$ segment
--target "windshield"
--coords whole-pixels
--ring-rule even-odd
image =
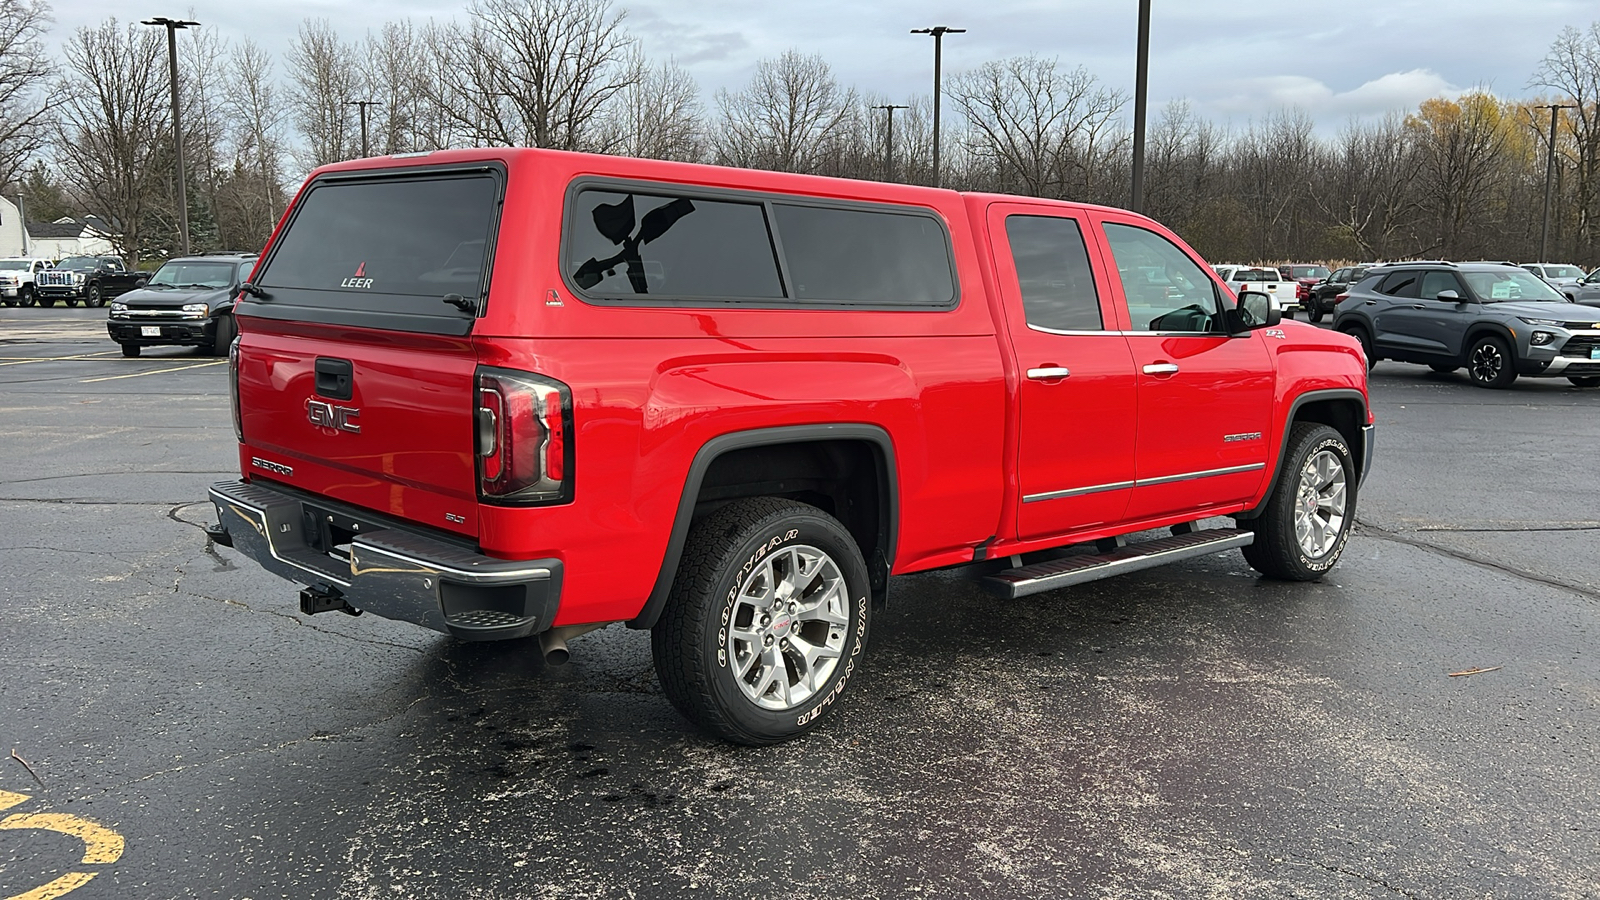
[[[1293,266],[1289,267],[1293,277],[1298,278],[1323,278],[1329,276],[1329,271],[1326,267],[1318,265],[1311,266]]]
[[[31,264],[25,260],[4,260],[0,262],[0,270],[28,270]]]
[[[146,287],[219,288],[229,288],[233,283],[235,268],[233,264],[225,263],[169,262],[163,265],[150,280]]]
[[[98,259],[91,257],[70,257],[60,261],[56,267],[59,268],[95,268],[98,264]]]
[[[1506,270],[1502,271],[1470,272],[1458,273],[1482,302],[1524,301],[1566,302],[1565,298],[1540,278],[1521,270]]]
[[[1571,279],[1582,278],[1584,274],[1582,270],[1577,267],[1561,265],[1562,266],[1545,266],[1545,273],[1547,278]]]

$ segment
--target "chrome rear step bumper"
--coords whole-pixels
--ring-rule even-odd
[[[348,542],[348,559],[315,548],[306,531],[308,501],[256,483],[236,481],[213,484],[208,495],[218,514],[217,530],[208,529],[214,540],[250,557],[264,568],[288,580],[314,587],[325,587],[351,608],[421,625],[469,641],[514,639],[549,629],[558,609],[563,565],[559,559],[502,560],[420,533],[397,528],[374,517],[363,521],[361,511],[345,508],[339,512],[363,526]]]

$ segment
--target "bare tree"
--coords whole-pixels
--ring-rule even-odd
[[[364,82],[354,62],[357,57],[356,49],[342,41],[326,19],[309,19],[303,22],[288,54],[291,76],[290,100],[294,108],[293,119],[305,143],[296,155],[305,169],[351,158],[359,149],[358,116],[348,101],[359,99],[364,90]]]
[[[1530,81],[1530,86],[1549,87],[1563,94],[1576,108],[1565,112],[1565,120],[1575,146],[1577,183],[1574,187],[1578,239],[1591,260],[1600,255],[1600,20],[1596,20],[1584,32],[1570,26],[1561,31]]]
[[[1038,196],[1064,197],[1075,188],[1095,185],[1095,173],[1121,141],[1117,118],[1126,99],[1120,92],[1101,87],[1097,79],[1082,67],[1063,73],[1057,60],[1028,55],[988,63],[952,78],[948,91],[955,106],[964,114],[969,130],[965,140],[975,153],[990,160],[1000,188]]]
[[[81,195],[82,206],[109,220],[119,232],[111,237],[115,248],[133,264],[150,249],[147,243],[161,227],[152,223],[152,217],[162,212],[162,176],[170,159],[170,100],[164,36],[155,30],[131,25],[122,29],[113,18],[94,28],[80,28],[63,49],[65,69],[56,88],[61,100],[54,108],[54,141],[63,172]]]
[[[613,14],[609,0],[473,0],[468,23],[446,26],[448,46],[443,48],[445,80],[438,105],[475,139],[486,143],[594,151],[606,151],[607,130],[602,127],[608,107],[643,75],[633,51],[635,41],[623,27],[624,13]]]
[[[43,37],[51,21],[45,0],[0,0],[0,185],[9,184],[16,179],[30,156],[42,147],[47,135],[44,127],[47,104],[42,96],[52,72],[52,65],[43,45]]]
[[[1407,117],[1407,124],[1415,136],[1421,157],[1420,199],[1434,229],[1433,239],[1418,249],[1423,253],[1455,257],[1482,254],[1488,249],[1490,236],[1474,224],[1494,212],[1491,208],[1504,162],[1502,152],[1509,138],[1510,120],[1504,115],[1500,102],[1485,91],[1464,94],[1458,101],[1435,99],[1424,101],[1416,114]]]
[[[612,135],[605,143],[615,152],[627,156],[684,161],[698,161],[705,155],[705,127],[698,85],[687,71],[670,60],[649,69],[641,59],[630,62],[629,66],[645,73],[642,78],[624,89],[607,126]]]
[[[859,106],[853,89],[841,87],[821,55],[804,55],[792,49],[777,58],[759,61],[749,86],[736,94],[721,90],[716,97],[722,115],[714,142],[717,161],[738,166],[794,172],[816,172],[825,160],[835,155],[844,125]]]

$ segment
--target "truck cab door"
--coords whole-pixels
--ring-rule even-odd
[[[1281,338],[1282,330],[1253,330],[1237,337],[1226,333],[1221,313],[1228,294],[1177,240],[1143,217],[1104,212],[1097,223],[1115,267],[1114,289],[1128,316],[1128,342],[1137,372],[1138,388],[1136,483],[1124,517],[1131,521],[1192,512],[1252,499],[1266,476],[1275,388],[1275,368],[1264,342]]]
[[[1058,206],[1000,203],[989,207],[988,226],[1018,385],[1017,526],[1020,539],[1038,539],[1121,521],[1133,486],[1137,406],[1135,369],[1112,299],[1111,285],[1099,254],[1086,246],[1087,220]]]

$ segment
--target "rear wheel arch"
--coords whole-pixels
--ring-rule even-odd
[[[893,443],[886,430],[877,425],[849,423],[778,427],[720,435],[702,446],[691,463],[655,586],[638,616],[627,623],[632,628],[653,628],[666,603],[693,522],[727,503],[744,497],[779,496],[814,505],[838,519],[856,540],[870,572],[874,606],[884,604],[898,535],[898,491]]]
[[[1292,403],[1279,437],[1280,446],[1267,491],[1255,508],[1235,516],[1241,519],[1250,519],[1259,516],[1273,498],[1280,482],[1286,457],[1290,450],[1290,438],[1296,426],[1303,423],[1324,424],[1339,432],[1350,449],[1357,483],[1361,481],[1365,436],[1363,429],[1367,422],[1366,400],[1360,391],[1352,389],[1329,389],[1308,392],[1297,397]]]

